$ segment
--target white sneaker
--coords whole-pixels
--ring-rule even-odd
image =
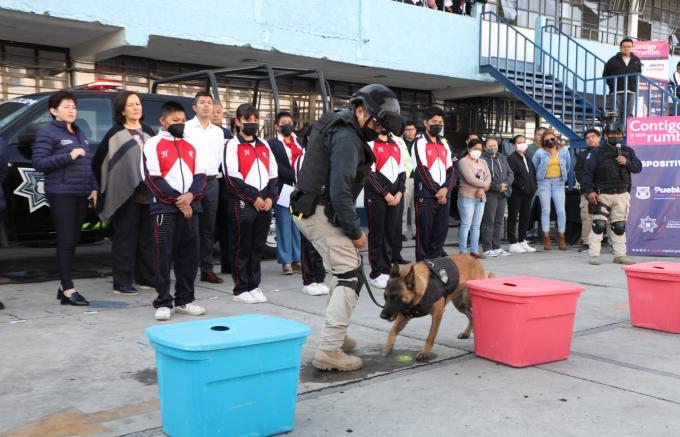
[[[156,309],[156,310],[154,318],[158,321],[166,321],[170,319],[172,314],[172,312],[170,308],[166,307],[160,307]]]
[[[257,288],[249,291],[250,295],[258,302],[256,303],[265,303],[269,300],[265,297],[261,289],[259,287]]]
[[[302,292],[311,296],[319,296],[325,294],[320,288],[319,288],[317,283],[311,283],[313,284],[304,285],[302,288]]]
[[[330,291],[329,287],[323,283],[316,283],[317,288],[321,291],[321,294],[326,295],[328,295]]]
[[[505,249],[500,248],[496,250],[496,254],[499,256],[507,256],[511,255],[511,253],[504,250]]]
[[[483,255],[488,258],[491,257],[497,257],[498,255],[498,253],[494,250],[488,250],[484,252]]]
[[[509,252],[512,253],[526,253],[527,251],[523,246],[521,243],[514,243],[509,245]]]
[[[193,303],[189,303],[184,305],[175,307],[175,312],[194,316],[198,316],[202,315],[206,313],[206,309],[197,304]]]
[[[530,246],[528,242],[529,241],[524,240],[524,241],[520,243],[527,253],[531,253],[536,252],[536,249]]]
[[[250,292],[246,291],[247,292],[242,292],[242,293],[233,297],[233,300],[237,302],[249,304],[253,304],[258,303],[258,301]]]
[[[386,275],[381,275],[375,278],[370,278],[369,281],[370,285],[376,288],[378,288],[382,289],[386,288],[387,282],[387,278],[390,278]]]

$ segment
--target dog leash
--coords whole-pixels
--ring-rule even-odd
[[[371,299],[379,308],[383,308],[384,306],[378,303],[371,289],[367,278],[365,274],[364,267],[364,262],[363,255],[359,254],[360,256],[361,262],[359,270],[366,288]]]

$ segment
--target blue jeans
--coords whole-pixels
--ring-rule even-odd
[[[275,207],[277,254],[277,259],[278,263],[284,265],[300,261],[300,233],[298,228],[293,221],[293,218],[290,209],[276,204]]]
[[[459,237],[459,247],[461,253],[469,253],[467,252],[479,253],[479,249],[480,225],[482,220],[486,202],[484,198],[483,202],[476,198],[469,198],[458,196],[457,203],[460,216]],[[470,238],[470,242],[469,251],[467,244],[468,234]]]
[[[566,220],[565,201],[566,197],[565,190],[565,183],[559,178],[552,178],[543,180],[538,182],[538,186],[537,193],[540,200],[541,208],[541,222],[543,233],[549,233],[550,225],[551,198],[555,206],[557,218],[557,228],[559,233],[564,233],[566,228]]]

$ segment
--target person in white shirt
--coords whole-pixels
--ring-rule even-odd
[[[224,133],[222,129],[211,122],[214,111],[213,97],[208,93],[203,91],[196,94],[193,107],[196,116],[190,120],[186,122],[184,134],[187,140],[196,147],[202,150],[207,157],[206,184],[201,202],[203,211],[199,216],[200,248],[200,261],[201,281],[213,283],[222,283],[223,279],[213,272],[213,252],[216,216],[218,212],[219,194],[219,185],[217,179],[224,149]]]

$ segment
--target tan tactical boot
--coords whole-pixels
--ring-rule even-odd
[[[600,260],[599,256],[590,256],[589,259],[589,264],[592,265],[600,265]]]
[[[618,256],[614,257],[613,262],[617,264],[628,265],[636,264],[636,261],[626,256]]]
[[[341,349],[345,352],[349,352],[355,349],[357,345],[357,342],[352,338],[348,336],[346,336],[341,347]]]
[[[547,250],[545,251],[551,250],[551,239],[550,235],[546,233],[545,235],[544,233],[544,250]]]
[[[363,365],[362,359],[356,356],[347,354],[342,350],[335,352],[326,351],[321,349],[317,349],[312,363],[315,368],[322,370],[352,371],[360,369]]]
[[[564,233],[559,233],[558,236],[558,244],[559,250],[567,250],[567,246],[566,242],[565,235]]]

